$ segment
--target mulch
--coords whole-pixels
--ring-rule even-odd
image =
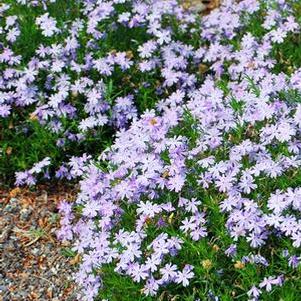
[[[189,9],[201,14],[201,15],[205,15],[210,13],[213,10],[221,5],[221,0],[181,0],[182,4],[182,5],[185,9]]]

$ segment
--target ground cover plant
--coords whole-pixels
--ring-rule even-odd
[[[14,136],[10,130],[12,117],[22,124],[32,122],[38,128],[31,131],[39,139],[41,130],[54,141],[52,159],[46,152],[26,171],[17,172],[17,184],[35,184],[41,171],[47,177],[51,177],[51,168],[57,167],[56,177],[70,179],[79,178],[80,190],[75,202],[63,201],[59,207],[62,218],[58,239],[73,241],[72,251],[82,259],[75,280],[81,290],[78,300],[289,300],[300,300],[301,194],[300,150],[301,114],[301,54],[300,33],[301,17],[299,1],[267,0],[226,1],[208,14],[200,16],[194,11],[183,9],[177,1],[89,1],[70,1],[70,15],[75,20],[67,23],[65,14],[53,18],[53,8],[66,2],[57,1],[31,1],[18,3],[36,12],[34,25],[38,40],[45,39],[43,47],[38,41],[38,52],[20,57],[20,63],[4,57],[2,110],[7,133]],[[2,33],[8,40],[3,49],[20,50],[23,43],[11,45],[8,22],[17,23],[6,19]],[[17,15],[16,6],[11,4],[3,13],[12,12]],[[21,99],[34,99],[25,108]],[[23,113],[34,115],[30,122]]]
[[[199,25],[196,21],[197,16],[183,10],[176,1],[160,1],[134,4],[130,1],[119,1],[99,3],[95,1],[59,1],[8,1],[1,6],[1,105],[0,116],[2,121],[1,172],[7,182],[13,172],[27,169],[27,171],[17,174],[17,183],[32,185],[36,183],[36,174],[41,173],[45,178],[52,177],[56,173],[56,178],[71,177],[67,161],[72,157],[80,157],[85,153],[91,155],[100,153],[112,140],[115,130],[124,128],[144,110],[152,107],[163,95],[167,95],[177,87],[185,89],[195,85],[198,63],[193,56],[193,48],[200,44],[197,32]],[[32,167],[35,162],[43,161],[44,170]]]

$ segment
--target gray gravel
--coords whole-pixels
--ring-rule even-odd
[[[29,301],[33,300],[44,301],[48,300],[59,301],[73,301],[77,300],[72,277],[73,271],[76,263],[73,258],[67,257],[65,250],[68,250],[69,245],[63,245],[56,240],[55,233],[59,226],[59,220],[56,210],[57,203],[64,193],[60,193],[54,197],[50,198],[46,192],[36,193],[28,193],[21,191],[18,195],[11,197],[8,192],[0,192],[0,301]]]

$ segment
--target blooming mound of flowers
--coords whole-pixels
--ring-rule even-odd
[[[301,203],[301,97],[300,38],[300,1],[268,0],[227,0],[208,14],[200,17],[195,11],[182,8],[177,1],[84,0],[72,1],[74,20],[70,22],[52,17],[50,7],[59,1],[18,1],[38,12],[35,21],[44,42],[29,56],[23,57],[15,53],[20,45],[16,44],[21,33],[16,15],[7,16],[1,32],[6,38],[0,60],[5,65],[1,82],[0,115],[7,119],[25,109],[44,127],[57,135],[56,146],[63,149],[72,140],[79,149],[79,156],[70,156],[56,171],[57,178],[80,179],[80,190],[75,203],[62,202],[59,208],[62,218],[58,239],[73,241],[73,250],[82,260],[75,278],[80,288],[79,301],[108,300],[112,301],[153,300],[298,300],[300,291]],[[17,173],[17,183],[32,185],[51,165],[51,157],[46,157],[25,171]],[[80,144],[104,138],[103,128],[116,133],[113,144],[100,153],[100,148],[90,152],[83,152]],[[10,13],[10,5],[3,5],[0,14]]]
[[[200,59],[195,55],[191,44],[200,45],[197,33],[200,24],[196,21],[197,15],[182,8],[176,0],[146,2],[118,0],[110,1],[64,0],[40,1],[27,1],[17,0],[17,4],[13,3],[2,4],[0,8],[1,28],[0,60],[1,68],[0,117],[10,131],[17,125],[16,135],[27,136],[30,131],[30,125],[36,122],[53,136],[54,151],[52,156],[38,159],[49,162],[42,169],[30,168],[23,172],[17,173],[16,181],[18,185],[32,185],[37,182],[39,174],[50,177],[56,172],[56,178],[72,178],[72,164],[68,163],[72,156],[72,161],[83,161],[82,155],[87,152],[96,153],[102,150],[116,130],[128,127],[129,123],[147,108],[152,108],[158,99],[177,88],[189,89],[195,85],[196,77],[191,70],[197,70]],[[1,153],[12,153],[4,144]],[[65,10],[64,15],[54,10]]]
[[[98,160],[84,163],[80,168],[81,175],[80,192],[74,205],[64,201],[60,207],[62,227],[58,235],[62,240],[74,240],[74,249],[83,259],[75,278],[81,289],[80,300],[299,300],[296,292],[300,290],[301,204],[300,140],[301,128],[301,69],[285,69],[277,55],[277,50],[288,39],[292,39],[300,34],[300,26],[294,17],[292,7],[285,1],[267,1],[245,0],[239,2],[227,1],[201,20],[201,37],[205,44],[192,52],[192,56],[202,61],[209,69],[204,78],[188,88],[181,86],[158,102],[155,110],[147,110],[126,129],[119,131],[113,145],[105,150]]]

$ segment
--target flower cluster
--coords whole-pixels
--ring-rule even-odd
[[[36,176],[45,170],[44,176],[47,175],[47,168],[51,163],[50,159],[51,158],[47,157],[46,158],[39,162],[34,164],[34,166],[30,169],[26,171],[22,172],[17,172],[16,175],[16,184],[19,185],[23,185],[25,184],[29,186],[34,185],[36,182]]]
[[[19,5],[3,4],[0,9],[0,34],[1,38],[0,55],[1,69],[0,118],[5,118],[26,128],[28,122],[38,121],[40,125],[56,137],[57,146],[66,162],[53,160],[54,167],[65,164],[72,155],[81,155],[82,144],[98,141],[100,133],[105,133],[102,140],[110,140],[108,136],[116,130],[127,127],[144,109],[153,107],[158,98],[177,88],[188,89],[194,86],[197,77],[189,71],[197,70],[198,62],[194,58],[194,47],[188,42],[198,30],[197,16],[181,8],[175,0],[161,1],[154,0],[145,3],[133,1],[90,1],[82,0],[56,4],[65,5],[66,15],[71,18],[66,20],[53,14],[55,1],[18,1]],[[32,15],[23,17],[28,6]],[[28,27],[32,27],[31,36],[27,35]],[[30,23],[24,22],[31,17]],[[104,149],[104,142],[99,148]],[[28,48],[28,42],[30,51],[22,50]],[[115,43],[119,39],[120,45]]]
[[[123,291],[129,282],[129,300],[133,300],[140,291],[147,300],[175,299],[179,296],[184,300],[219,300],[221,294],[254,301],[280,290],[294,280],[300,264],[301,228],[300,152],[301,148],[301,70],[297,65],[289,64],[286,49],[300,38],[301,33],[295,11],[298,1],[225,0],[218,8],[200,18],[194,10],[185,10],[175,1],[141,1],[119,0],[105,1],[77,1],[78,17],[68,23],[57,20],[47,12],[48,1],[31,1],[34,7],[42,4],[46,11],[36,17],[35,24],[46,42],[38,46],[33,56],[27,61],[15,52],[11,38],[6,40],[0,60],[6,66],[1,81],[4,91],[0,99],[1,117],[9,118],[17,107],[34,107],[31,117],[59,136],[56,146],[64,148],[69,141],[79,143],[99,138],[97,129],[107,126],[118,130],[113,144],[104,150],[98,159],[87,153],[73,156],[56,171],[57,178],[80,179],[80,191],[74,204],[63,202],[59,208],[62,218],[59,239],[73,241],[73,249],[82,260],[74,279],[82,287],[79,300],[92,301],[99,297],[111,300],[127,300]],[[34,184],[36,175],[51,163],[47,158],[28,171],[17,174],[18,184]],[[1,31],[8,37],[7,31],[20,26],[18,18],[11,18]],[[5,6],[0,13],[9,12],[9,6]]]
[[[280,64],[273,52],[276,46],[290,36],[299,32],[299,27],[292,14],[290,7],[283,1],[277,1],[275,6],[267,4],[268,13],[262,12],[258,0],[237,2],[227,1],[218,9],[203,18],[201,22],[201,38],[208,42],[197,49],[183,52],[184,60],[191,56],[210,70],[202,82],[195,82],[196,78],[191,77],[193,85],[186,83],[157,103],[157,111],[147,111],[127,129],[119,132],[113,145],[102,153],[100,161],[87,166],[86,177],[80,182],[81,190],[73,209],[81,211],[81,218],[73,221],[74,249],[84,258],[75,279],[81,286],[84,300],[92,300],[99,290],[106,292],[105,274],[96,271],[107,266],[111,267],[110,273],[116,273],[140,284],[144,295],[155,296],[176,284],[192,289],[202,287],[198,279],[213,267],[212,261],[207,258],[201,268],[200,246],[206,250],[210,249],[212,239],[223,245],[223,250],[228,259],[226,266],[236,261],[234,269],[242,269],[246,266],[258,266],[262,279],[244,291],[250,300],[258,300],[264,291],[269,292],[276,286],[283,286],[285,275],[270,275],[268,269],[273,253],[267,251],[260,255],[261,247],[270,244],[279,250],[288,244],[294,253],[300,245],[300,189],[289,186],[293,178],[297,178],[293,185],[300,185],[300,105],[296,99],[300,99],[300,69],[289,74],[275,71]],[[263,17],[259,36],[247,31],[242,32],[259,12]],[[163,86],[168,86],[179,79],[178,74],[163,67],[162,72],[166,77]],[[155,44],[148,42],[139,48],[140,54],[147,59],[156,48]],[[287,259],[287,268],[299,266],[299,257],[295,253]],[[184,66],[186,61],[178,61],[175,56],[170,64]],[[149,72],[152,65],[149,60],[141,66]],[[215,272],[223,277],[223,270]],[[221,247],[213,246],[217,253]]]

